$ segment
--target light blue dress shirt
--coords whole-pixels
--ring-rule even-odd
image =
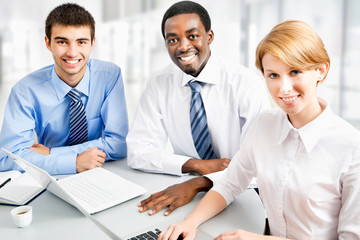
[[[12,152],[52,174],[67,174],[76,172],[76,157],[87,149],[96,147],[106,152],[106,160],[111,159],[115,160],[126,157],[127,153],[126,142],[126,136],[128,132],[128,119],[121,70],[118,66],[112,63],[95,60],[89,60],[85,75],[76,87],[81,94],[81,99],[85,107],[88,127],[88,137],[89,141],[78,145],[68,146],[69,128],[69,108],[70,100],[66,95],[71,88],[58,77],[53,65],[43,68],[28,75],[21,80],[12,88],[5,111],[3,124],[0,135],[0,146]],[[14,169],[20,169],[6,154],[0,151],[0,172]],[[42,155],[27,149],[33,145],[36,137],[39,143],[51,149],[50,155]]]

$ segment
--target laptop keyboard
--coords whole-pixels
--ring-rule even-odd
[[[162,232],[158,229],[153,230],[155,231],[149,231],[145,233],[137,235],[138,236],[132,237],[126,240],[157,240],[159,235]],[[177,240],[183,240],[183,239],[182,235],[180,235]]]
[[[117,197],[116,193],[112,193],[105,191],[92,183],[90,180],[85,177],[79,175],[75,182],[74,179],[66,178],[61,181],[61,185],[72,195],[86,202],[92,206],[95,207],[106,204],[110,202],[116,201]]]
[[[155,229],[154,231],[149,231],[145,233],[137,235],[137,236],[127,239],[130,240],[156,240],[161,232],[159,229]]]

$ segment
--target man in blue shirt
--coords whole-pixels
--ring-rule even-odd
[[[63,174],[79,172],[102,166],[105,160],[125,158],[127,154],[125,138],[128,132],[128,121],[123,82],[120,68],[114,64],[97,60],[89,60],[90,54],[94,46],[95,38],[95,23],[93,17],[82,7],[76,4],[64,4],[55,8],[47,17],[45,29],[46,33],[45,40],[47,48],[51,51],[55,64],[45,67],[26,76],[13,87],[9,97],[5,111],[3,124],[0,135],[0,146],[5,148],[53,174]],[[70,147],[70,111],[71,99],[68,94],[73,88],[80,97],[81,112],[85,111],[84,127],[85,131],[84,136],[85,142],[78,142]],[[0,172],[19,168],[16,164],[0,150]],[[37,137],[38,144],[33,144]]]

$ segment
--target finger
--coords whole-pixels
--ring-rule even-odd
[[[234,235],[236,234],[238,230],[230,230],[232,231],[225,232],[219,235],[225,236],[229,236]]]
[[[93,163],[95,164],[100,163],[101,163],[101,164],[105,162],[105,159],[97,155],[93,155],[89,157],[92,157],[88,160]]]
[[[142,207],[147,203],[152,200],[152,197],[151,196],[143,200],[137,204],[138,207]]]
[[[194,198],[190,198],[184,201],[175,200],[171,203],[169,204],[169,208],[165,211],[164,215],[166,215],[166,216],[173,212],[173,211],[179,207],[180,207],[191,201]]]
[[[164,237],[164,240],[166,239],[171,240],[177,240],[182,233],[181,228],[176,224],[171,224],[169,228],[172,231],[167,232]]]
[[[161,203],[161,202],[168,201],[166,200],[170,198],[167,196],[161,195],[157,195],[153,197],[152,198],[150,202],[149,200],[146,204],[145,203],[142,207],[147,210],[148,209],[152,208],[157,205]]]
[[[179,207],[176,203],[174,203],[170,205],[168,209],[164,212],[164,215],[167,216],[171,214],[175,209]]]
[[[213,239],[215,240],[223,240],[224,238],[223,234],[222,234],[218,235],[218,236]]]
[[[171,201],[167,200],[169,201],[165,201],[161,202],[158,204],[153,208],[149,211],[149,215],[153,215],[161,210],[166,207],[170,205],[171,203]]]
[[[236,236],[236,230],[232,230],[232,231],[225,232],[219,235],[215,238],[214,239],[214,240],[225,239],[229,239],[229,237]]]
[[[220,240],[237,240],[250,239],[248,238],[244,238],[240,236],[236,235],[229,235],[227,236],[220,236],[222,237],[217,239]],[[253,239],[252,237],[251,239]]]
[[[168,206],[172,203],[173,200],[168,198],[168,197],[165,198],[163,197],[156,199],[146,205],[147,209],[153,208],[149,211],[149,215],[152,215],[158,212],[164,208]]]
[[[150,197],[149,197],[138,204],[139,208],[139,212],[143,212],[148,210],[149,209],[150,209],[160,202],[161,201],[156,198]]]
[[[151,201],[159,195],[160,195],[160,192],[159,192],[152,194],[147,198],[141,201],[138,205],[140,207],[141,207],[147,203]]]
[[[167,229],[161,232],[158,238],[158,240],[168,240],[171,233],[172,233],[174,226],[172,223]]]
[[[104,160],[106,157],[106,153],[104,151],[100,150],[98,150],[98,153],[97,153],[99,157],[103,158]]]
[[[89,161],[87,161],[87,162],[84,166],[86,169],[87,167],[87,170],[99,167],[103,166],[101,165],[103,164],[96,159],[89,159]]]
[[[95,154],[101,157],[106,157],[106,153],[102,150],[96,147],[91,148],[92,152],[93,150]]]
[[[97,157],[97,161],[102,164],[103,163],[105,162],[105,158],[100,158],[102,157],[98,158]]]
[[[175,226],[173,231],[169,238],[169,240],[175,240],[179,239],[180,235],[182,234],[182,230],[178,229],[180,228]]]

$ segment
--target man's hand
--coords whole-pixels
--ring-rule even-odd
[[[204,175],[215,172],[221,171],[227,168],[230,162],[230,159],[224,158],[220,159],[211,159],[207,160],[195,159],[189,159],[182,167],[182,172],[185,173],[195,172]]]
[[[50,149],[47,147],[41,144],[33,144],[33,146],[28,149],[39,154],[45,155],[49,155],[50,153]]]
[[[103,166],[102,165],[105,161],[106,155],[103,151],[98,149],[99,148],[93,147],[95,148],[88,149],[84,151],[84,152],[77,156],[76,161],[76,170],[77,172],[81,172],[94,168],[99,167]]]
[[[153,194],[149,197],[138,204],[139,212],[144,212],[151,209],[148,214],[153,215],[158,212],[165,207],[169,206],[163,215],[167,216],[177,208],[191,201],[199,191],[208,191],[213,185],[212,181],[205,177],[197,177],[181,183],[171,186],[162,191]]]

